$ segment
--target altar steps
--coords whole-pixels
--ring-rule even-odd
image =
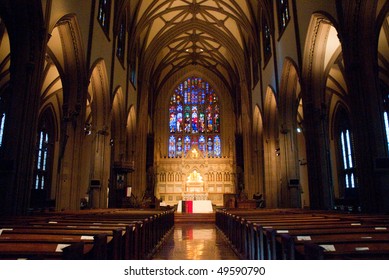
[[[174,222],[177,223],[215,223],[215,213],[175,213],[174,216]]]

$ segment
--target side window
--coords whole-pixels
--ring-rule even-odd
[[[278,0],[276,1],[277,5],[277,12],[278,22],[279,36],[281,36],[284,31],[285,30],[290,19],[290,14],[289,9],[288,0]]]
[[[263,53],[264,65],[266,65],[269,61],[272,55],[271,44],[271,32],[269,24],[265,16],[263,14],[262,16],[262,37]]]
[[[109,34],[110,14],[111,10],[111,0],[99,0],[98,20],[103,30],[108,37]]]
[[[45,190],[48,195],[50,190],[51,184],[51,176],[53,151],[54,141],[54,124],[51,112],[48,108],[42,115],[39,122],[38,127],[37,135],[36,152],[35,161],[33,190]]]
[[[337,142],[338,164],[338,177],[341,196],[346,199],[350,199],[355,198],[356,194],[356,190],[358,186],[355,171],[354,149],[353,140],[353,136],[351,127],[346,109],[342,108],[339,108],[336,114],[335,131]]]
[[[117,47],[116,54],[118,58],[122,65],[124,65],[125,50],[126,42],[126,17],[123,15],[120,25],[117,37]]]
[[[384,114],[383,112],[385,130],[386,136],[387,152],[389,155],[389,95],[388,91],[385,91],[383,101],[384,99]]]

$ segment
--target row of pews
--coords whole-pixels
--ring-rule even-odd
[[[295,209],[257,209],[253,210],[225,209],[216,211],[216,225],[224,234],[241,259],[262,260],[289,260],[304,259],[308,260],[327,259],[335,260],[344,259],[362,259],[366,260],[389,259],[389,215],[374,215],[343,213],[328,211],[314,211]]]
[[[172,229],[174,225],[174,210],[161,211],[146,209],[93,209],[91,210],[54,212],[22,217],[0,217],[0,259],[33,259],[44,260],[48,259],[59,260],[103,260],[107,259],[112,260],[149,259],[161,244],[166,236]]]

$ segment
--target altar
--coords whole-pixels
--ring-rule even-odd
[[[177,209],[177,213],[212,213],[213,209],[211,200],[192,200],[186,201],[181,200],[178,202]]]

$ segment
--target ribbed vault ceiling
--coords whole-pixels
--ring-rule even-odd
[[[142,61],[147,69],[141,69],[147,78],[158,88],[172,75],[186,66],[195,65],[212,71],[225,83],[228,88],[232,88],[231,81],[236,81],[240,75],[245,52],[254,33],[253,12],[257,7],[252,7],[251,1],[240,0],[143,0],[138,7],[136,31]]]

